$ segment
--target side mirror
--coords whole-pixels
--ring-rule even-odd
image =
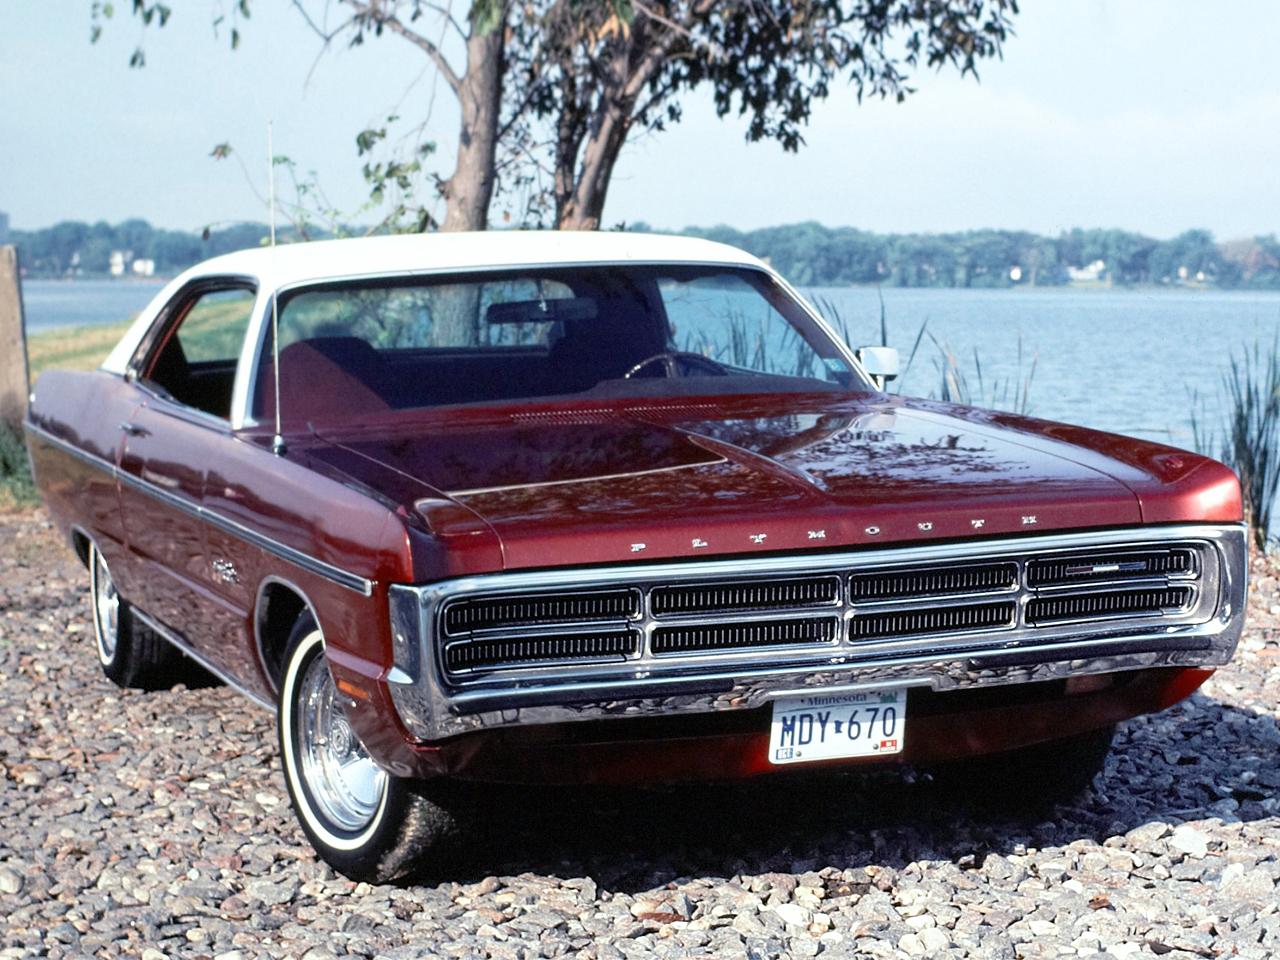
[[[897,377],[900,369],[900,359],[897,348],[878,346],[868,346],[857,349],[855,355],[865,371],[871,376],[879,389],[883,389],[884,383]]]

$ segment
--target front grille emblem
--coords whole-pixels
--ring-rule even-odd
[[[632,543],[629,550],[633,553],[637,553],[643,551],[648,546],[644,543]]]
[[[751,534],[750,538],[754,543],[759,544],[763,543],[767,536],[767,534],[760,533],[762,534]]]
[[[707,547],[708,545],[707,541],[706,541],[696,537],[692,539],[692,548],[698,549]]]

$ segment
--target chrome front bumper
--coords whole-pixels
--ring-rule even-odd
[[[482,729],[618,717],[641,717],[755,708],[776,697],[819,688],[833,692],[888,686],[923,686],[938,692],[1149,668],[1220,666],[1231,659],[1243,628],[1248,563],[1247,530],[1243,525],[1182,525],[882,549],[699,562],[496,574],[415,586],[392,586],[390,599],[395,665],[389,676],[392,697],[408,731],[427,742]],[[839,641],[815,647],[741,649],[668,656],[653,652],[652,637],[659,624],[648,599],[655,586],[711,584],[742,579],[870,571],[906,565],[1016,560],[1022,585],[1027,562],[1082,551],[1175,546],[1194,546],[1201,564],[1193,602],[1177,613],[1031,627],[1025,614],[1037,591],[1024,586],[998,595],[1014,600],[1018,611],[1010,626],[863,642],[851,638],[849,625],[862,610],[892,608],[894,603],[843,600],[830,609],[844,623]],[[519,665],[472,680],[448,672],[442,658],[441,609],[456,598],[536,595],[540,591],[615,587],[634,586],[647,598],[629,626],[643,638],[634,655],[613,663]],[[695,618],[700,623],[751,621],[752,615],[711,613]]]

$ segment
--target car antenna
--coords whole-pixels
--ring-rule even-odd
[[[275,429],[271,449],[275,455],[282,456],[288,451],[281,432],[281,410],[279,360],[278,303],[277,293],[273,285],[272,296],[272,351],[274,387],[274,415]],[[270,241],[273,267],[275,263],[276,233],[276,212],[273,135],[273,121],[268,121],[269,200],[270,212]]]

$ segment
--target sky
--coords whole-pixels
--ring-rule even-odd
[[[628,145],[617,165],[603,223],[643,221],[663,229],[724,224],[742,229],[812,220],[882,232],[936,232],[985,228],[1025,229],[1051,235],[1072,227],[1119,227],[1163,238],[1200,226],[1225,239],[1280,232],[1280,73],[1273,66],[1280,35],[1280,2],[1248,0],[1209,6],[1190,0],[1024,0],[1002,60],[983,63],[980,81],[920,70],[907,103],[858,102],[844,84],[816,107],[799,154],[786,154],[774,143],[744,143],[745,122],[716,118],[707,96],[688,97],[682,124]],[[276,150],[312,171],[338,209],[355,210],[365,197],[354,135],[393,113],[437,143],[444,174],[456,146],[457,122],[451,95],[416,48],[390,35],[351,50],[339,44],[326,51],[287,0],[255,0],[238,50],[231,52],[226,22],[214,33],[213,16],[233,0],[170,0],[174,13],[166,28],[145,33],[119,11],[97,44],[89,44],[89,0],[0,1],[0,211],[9,212],[13,229],[33,229],[69,219],[113,222],[140,216],[163,228],[192,230],[242,220],[264,220],[267,124],[273,122]],[[210,158],[213,146],[228,141],[246,164]],[[141,39],[148,65],[135,71],[126,62]]]

